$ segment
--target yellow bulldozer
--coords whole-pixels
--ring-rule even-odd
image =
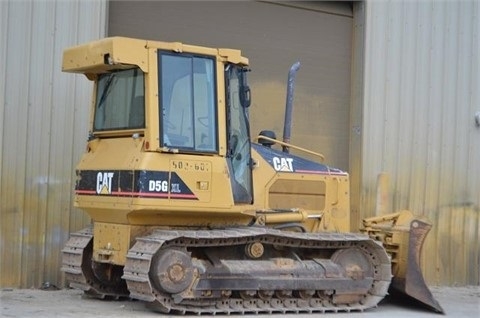
[[[437,312],[444,312],[425,284],[418,264],[421,247],[430,225],[405,211],[364,220],[363,233],[351,233],[349,197],[349,177],[346,172],[323,164],[323,155],[290,144],[291,105],[297,62],[289,72],[284,139],[277,139],[272,131],[263,131],[255,138],[250,138],[248,108],[251,102],[251,92],[247,82],[248,61],[239,50],[209,48],[178,43],[111,37],[66,49],[63,56],[63,71],[83,74],[94,83],[91,110],[90,130],[86,150],[76,168],[74,205],[91,216],[93,225],[71,235],[62,252],[62,269],[70,285],[93,297],[115,299],[127,297],[144,301],[154,310],[165,313],[226,314],[341,312],[362,311],[376,306],[392,288],[410,296]],[[316,156],[319,160],[306,160],[297,153]]]

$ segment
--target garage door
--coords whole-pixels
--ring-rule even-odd
[[[287,77],[290,66],[298,60],[302,65],[298,73],[294,99],[294,111],[291,143],[325,154],[328,164],[348,171],[350,86],[353,22],[351,4],[347,2],[295,2],[289,3],[255,2],[153,1],[109,1],[108,35],[113,36],[126,36],[165,41],[176,41],[198,45],[241,49],[244,56],[249,58],[252,71],[249,76],[253,102],[250,111],[252,135],[256,135],[260,130],[267,129],[275,131],[278,138],[282,138]]]

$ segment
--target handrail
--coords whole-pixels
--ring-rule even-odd
[[[255,141],[260,141],[258,140],[263,139],[274,143],[278,143],[279,145],[288,147],[313,155],[320,157],[321,161],[323,162],[325,159],[324,155],[298,146],[297,146],[278,140],[261,135],[254,138]]]

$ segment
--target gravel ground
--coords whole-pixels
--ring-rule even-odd
[[[157,317],[166,315],[155,313],[146,308],[142,302],[129,300],[115,301],[105,301],[83,297],[82,291],[69,289],[50,291],[31,289],[2,289],[0,293],[0,317],[75,317],[79,318],[108,317]],[[473,287],[431,287],[432,292],[445,311],[447,316],[456,317],[480,317],[480,286]],[[342,313],[286,315],[282,314],[264,315],[256,315],[256,317],[311,317],[315,316],[340,318],[347,317],[356,317],[360,318],[381,317],[397,318],[410,317],[440,317],[440,315],[429,312],[422,308],[416,307],[410,303],[406,303],[392,297],[388,297],[380,303],[378,307],[364,312]]]

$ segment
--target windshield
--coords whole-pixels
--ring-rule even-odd
[[[144,128],[145,124],[144,85],[144,74],[139,68],[118,71],[111,73],[101,74],[98,79],[97,83],[96,102],[94,120],[94,131],[122,130]]]

